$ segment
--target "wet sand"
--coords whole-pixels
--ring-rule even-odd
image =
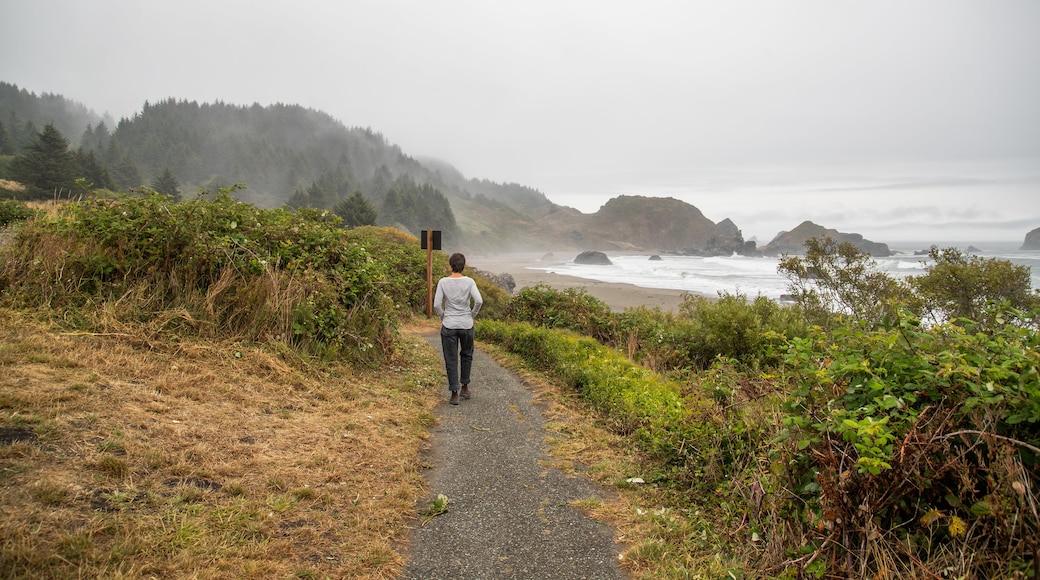
[[[467,256],[467,265],[494,274],[511,274],[516,284],[515,293],[527,287],[542,284],[561,290],[569,288],[582,288],[590,295],[603,301],[613,310],[619,312],[631,307],[657,307],[665,311],[677,312],[687,292],[681,290],[646,288],[628,284],[605,282],[558,274],[551,270],[552,265],[571,260],[580,252],[571,250],[563,252],[554,252],[551,258],[546,258],[546,253],[509,253]],[[546,268],[550,270],[533,270],[529,267]]]

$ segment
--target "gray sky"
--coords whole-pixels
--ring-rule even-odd
[[[0,0],[0,79],[34,92],[58,93],[118,119],[140,110],[142,103],[167,98],[247,104],[293,103],[326,111],[350,126],[372,127],[412,156],[443,158],[471,177],[524,184],[541,190],[555,202],[591,212],[619,194],[672,196],[694,204],[713,220],[732,218],[747,236],[767,240],[807,219],[879,241],[1020,240],[1040,223],[1040,6],[1036,0],[749,0],[683,1],[299,0],[291,2],[219,0]]]

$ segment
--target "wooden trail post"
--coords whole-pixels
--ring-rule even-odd
[[[427,270],[426,274],[427,280],[427,305],[426,312],[427,316],[433,316],[433,274],[432,270],[433,250],[441,250],[441,231],[437,230],[423,230],[421,233],[421,248],[427,250]]]

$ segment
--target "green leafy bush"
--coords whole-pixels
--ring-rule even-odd
[[[602,301],[589,295],[582,289],[572,288],[557,290],[543,284],[525,288],[511,298],[506,313],[506,318],[513,321],[524,322],[547,328],[567,329],[608,343],[613,338],[614,324],[611,309]]]
[[[928,329],[913,317],[901,312],[894,320],[875,329],[853,324],[793,341],[788,360],[798,381],[784,412],[785,437],[779,438],[790,488],[798,492],[788,507],[813,526],[806,531],[817,547],[828,546],[828,572],[872,574],[893,564],[886,557],[912,571],[916,562],[935,562],[970,545],[974,557],[950,563],[958,576],[1008,577],[1022,571],[1034,553],[1024,538],[1040,535],[1040,524],[1035,511],[1040,462],[1040,334],[1025,326],[1007,324],[987,331],[948,324]],[[1029,312],[993,313],[994,319],[1029,318]]]
[[[933,321],[940,322],[946,320],[953,321],[963,318],[989,326],[1000,325],[993,317],[1007,314],[1004,310],[988,308],[991,304],[1005,302],[1014,309],[1029,309],[1037,303],[1037,295],[1031,292],[1030,268],[1004,260],[967,255],[956,248],[939,249],[934,247],[928,252],[932,262],[927,265],[924,274],[910,278],[909,283],[923,302],[922,316],[928,315]]]
[[[899,304],[906,304],[916,299],[906,284],[878,270],[870,255],[847,242],[837,243],[829,237],[806,240],[806,252],[804,256],[786,256],[779,262],[778,271],[790,280],[789,288],[809,323],[830,329],[848,319],[879,325],[885,317],[893,315]]]
[[[0,199],[0,227],[5,227],[13,222],[26,220],[34,214],[34,211],[21,202],[11,199]]]
[[[557,290],[542,284],[522,289],[509,303],[506,319],[551,328],[569,329],[626,352],[629,357],[657,372],[694,371],[708,368],[716,358],[733,359],[750,366],[777,364],[780,360],[787,337],[805,335],[806,327],[799,313],[761,296],[750,302],[745,295],[723,293],[716,299],[687,294],[678,314],[663,312],[659,309],[631,308],[615,314],[605,303],[576,288]]]
[[[679,320],[680,328],[685,324],[684,341],[675,341],[686,364],[695,369],[707,369],[716,358],[732,359],[749,366],[774,366],[779,363],[788,339],[806,335],[807,329],[797,310],[781,306],[769,298],[760,296],[751,301],[743,294],[720,293],[719,298],[714,300],[688,294],[680,308]]]
[[[410,234],[389,227],[363,226],[349,230],[347,238],[366,248],[373,259],[372,266],[376,282],[392,300],[402,314],[420,314],[425,312],[427,291],[426,277],[427,261],[427,252],[421,248],[420,240]],[[433,272],[435,283],[438,273],[448,270],[447,258],[442,252],[434,252]]]

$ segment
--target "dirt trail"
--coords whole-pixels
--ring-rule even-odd
[[[431,491],[420,508],[427,509],[430,501],[441,493],[450,499],[446,513],[432,518],[411,533],[405,579],[481,579],[485,578],[550,579],[620,579],[629,577],[616,564],[620,547],[614,543],[612,529],[582,514],[568,502],[601,495],[594,484],[540,464],[547,458],[543,417],[518,377],[478,350],[475,355],[472,377],[473,398],[453,407],[447,403],[447,387],[443,387],[444,402],[438,409],[439,424],[432,429],[433,439],[429,460],[433,467],[425,474]],[[439,335],[424,336],[440,352]]]

